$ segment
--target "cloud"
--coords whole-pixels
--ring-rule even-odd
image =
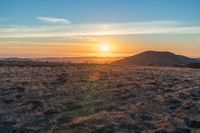
[[[200,36],[198,39],[197,37],[197,42],[200,43]]]
[[[60,18],[46,17],[37,17],[37,19],[38,19],[45,22],[51,23],[64,24],[70,24],[71,22],[69,20]]]
[[[149,34],[200,34],[200,26],[184,25],[186,24],[175,21],[148,21],[144,22],[138,22],[116,23],[99,23],[77,24],[71,24],[67,26],[63,25],[59,25],[37,26],[1,26],[0,24],[0,38],[37,38],[54,37],[58,38],[59,37],[64,38],[62,37],[87,36],[92,36],[113,35],[120,35]]]

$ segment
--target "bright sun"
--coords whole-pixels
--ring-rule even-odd
[[[102,44],[101,46],[100,44],[100,49],[102,52],[106,52],[110,51],[111,47],[110,49],[110,45],[106,44]]]

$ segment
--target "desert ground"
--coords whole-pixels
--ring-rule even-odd
[[[0,132],[3,133],[41,133],[45,132],[50,133],[140,133],[200,133],[200,69],[161,67],[149,67],[121,66],[86,64],[64,64],[66,65],[46,66],[0,66]]]

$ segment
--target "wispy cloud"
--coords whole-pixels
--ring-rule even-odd
[[[118,23],[114,23],[100,24],[96,23],[84,24],[71,24],[67,26],[63,25],[38,26],[0,26],[0,38],[38,38],[51,37],[55,37],[86,36],[92,36],[111,35],[115,35],[146,34],[200,34],[200,26],[196,26],[186,25],[182,23],[175,21],[147,21],[145,22],[138,22]]]
[[[36,18],[45,22],[51,23],[64,24],[70,24],[71,22],[69,20],[61,18],[45,17],[38,17]]]

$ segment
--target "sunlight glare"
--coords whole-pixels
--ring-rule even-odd
[[[100,50],[103,52],[108,52],[110,49],[110,45],[106,44],[102,44],[100,47]]]

